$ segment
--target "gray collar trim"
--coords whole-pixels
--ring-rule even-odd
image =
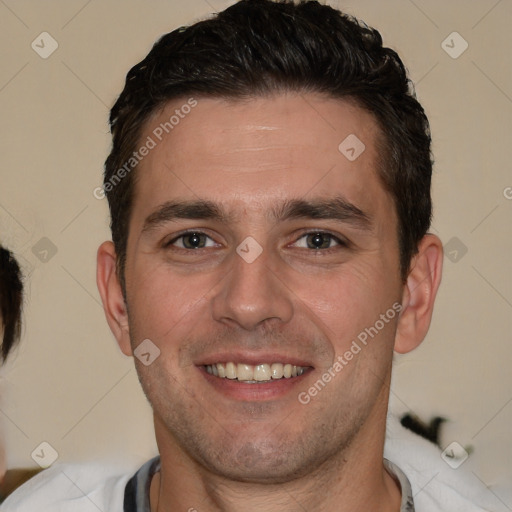
[[[402,496],[400,512],[414,512],[415,510],[413,498],[411,485],[407,477],[397,465],[386,459],[384,459],[384,465],[388,471],[398,482],[400,484]]]

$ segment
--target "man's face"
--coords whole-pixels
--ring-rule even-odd
[[[197,105],[159,142],[153,131],[187,101],[174,101],[149,121],[140,141],[151,137],[158,143],[139,164],[129,233],[125,274],[130,337],[133,350],[146,338],[159,348],[160,354],[148,367],[136,361],[142,386],[153,407],[160,451],[178,450],[213,472],[244,481],[284,481],[314,469],[338,454],[384,418],[397,317],[375,324],[402,297],[394,201],[384,189],[377,175],[376,123],[370,114],[346,102],[312,95],[289,95],[241,102],[197,98]],[[338,147],[347,137],[354,135],[366,146],[355,160],[361,146]],[[266,379],[273,369],[276,378],[287,370],[286,364],[298,366],[298,376]],[[208,374],[218,362],[228,374],[242,380]],[[324,386],[317,384],[317,394],[307,392],[324,375]],[[357,341],[362,332],[367,332],[367,345]],[[343,356],[352,347],[353,359]],[[342,369],[333,365],[343,357]]]

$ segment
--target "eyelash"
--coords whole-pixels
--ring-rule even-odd
[[[214,240],[209,235],[201,231],[195,230],[188,230],[190,231],[186,231],[175,237],[169,241],[164,243],[164,247],[166,248],[170,247],[177,241],[189,235],[195,234],[196,235],[203,235],[210,239],[210,240]],[[189,251],[193,250],[197,251],[205,248],[193,249],[191,249],[178,247],[177,249],[182,250]]]
[[[338,245],[334,247],[330,247],[323,249],[302,248],[310,251],[326,253],[336,249],[336,247],[349,247],[349,243],[337,236],[327,231],[319,230],[311,230],[301,234],[294,243],[301,239],[310,235],[321,235],[330,237],[330,240],[334,240]],[[190,230],[182,233],[171,240],[164,243],[164,248],[169,248],[179,240],[189,235],[195,234],[200,236],[203,235],[213,241],[212,237],[202,231],[194,230]],[[195,249],[180,247],[176,247],[176,249],[189,252],[192,251],[199,251],[202,249],[207,249],[208,247],[197,248]]]

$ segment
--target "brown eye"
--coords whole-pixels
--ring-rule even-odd
[[[203,233],[194,231],[185,233],[175,238],[168,243],[167,246],[175,246],[182,249],[200,249],[216,245],[210,237]]]
[[[330,247],[330,244],[333,237],[327,234],[323,233],[316,233],[312,234],[308,234],[306,237],[307,243],[308,248],[315,249],[326,249]]]
[[[204,247],[206,240],[206,235],[198,233],[190,233],[183,236],[183,244],[185,248],[195,249]]]
[[[346,243],[330,233],[318,231],[319,232],[315,232],[307,233],[301,236],[294,245],[298,247],[303,248],[317,250],[322,249],[324,250],[333,248],[337,246],[346,246]]]

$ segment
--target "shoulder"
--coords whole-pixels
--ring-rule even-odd
[[[389,417],[388,421],[385,448],[385,457],[397,465],[410,481],[416,509],[423,512],[502,512],[503,506],[493,493],[471,472],[462,465],[455,469],[448,465],[441,456],[441,451],[433,444],[401,426],[397,417]]]
[[[63,512],[67,511],[80,512],[90,512],[100,510],[106,510],[110,512],[123,511],[124,490],[127,482],[133,475],[134,471],[121,470],[118,466],[88,463],[89,464],[58,464],[38,474],[19,488],[7,498],[0,508],[4,512],[32,512],[36,510],[40,512]]]

